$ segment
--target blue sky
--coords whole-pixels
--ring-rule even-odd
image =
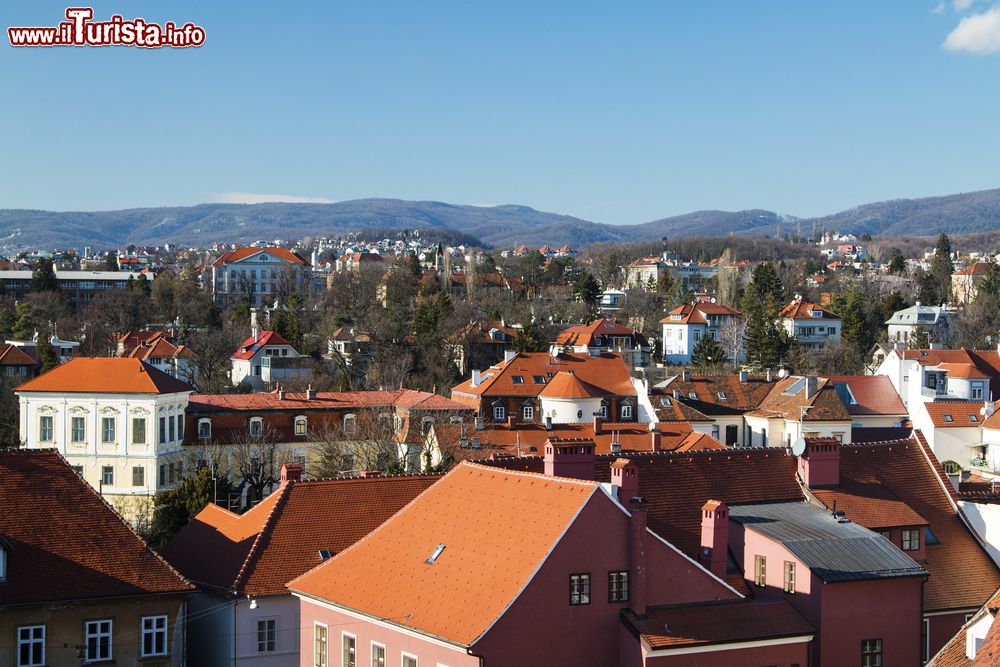
[[[207,42],[199,49],[72,48],[18,49],[0,45],[0,208],[88,210],[293,196],[336,200],[380,196],[474,204],[517,203],[610,223],[634,223],[699,209],[765,208],[801,216],[822,215],[868,201],[1000,188],[1000,8],[987,1],[695,2],[320,2],[178,2],[94,2],[97,20],[116,13],[162,23],[191,21],[206,28]],[[1,26],[56,25],[67,4],[8,0],[0,13]]]

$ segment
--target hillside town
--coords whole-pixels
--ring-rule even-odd
[[[886,241],[825,231],[761,240],[732,238],[530,248],[453,247],[412,230],[375,238],[272,239],[239,245],[45,249],[0,259],[0,589],[0,664],[27,666],[82,664],[328,666],[669,665],[979,665],[1000,643],[1000,352],[1000,267],[995,256],[939,236],[913,257]]]

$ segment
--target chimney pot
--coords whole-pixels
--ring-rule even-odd
[[[798,473],[804,484],[808,487],[839,486],[840,455],[840,443],[833,438],[817,439],[807,438],[805,452],[798,458]]]
[[[478,387],[481,382],[481,371],[477,369],[471,370],[471,384],[470,382],[472,388]]]
[[[377,470],[367,470],[361,472],[360,475],[363,478],[375,478],[381,476],[381,472]]]
[[[651,451],[656,452],[661,451],[662,445],[662,437],[661,433],[657,430],[652,430],[650,434],[651,438]]]
[[[280,480],[282,483],[292,481],[301,481],[302,477],[302,468],[301,464],[295,463],[286,463],[281,463],[280,472]]]
[[[545,428],[548,432],[552,430],[552,424],[553,424],[551,415],[546,415],[545,418]]]
[[[719,578],[725,578],[728,563],[729,517],[728,507],[723,501],[710,500],[702,506],[701,554],[700,559],[703,565]]]
[[[613,488],[620,503],[625,504],[628,499],[638,496],[638,468],[634,461],[626,458],[619,458],[611,465],[611,483]]]
[[[592,439],[586,438],[550,438],[545,441],[544,454],[544,471],[546,476],[555,477],[564,477],[594,481],[596,460],[595,445]]]
[[[601,435],[602,433],[603,420],[600,415],[595,415],[593,421],[593,429],[595,435]]]

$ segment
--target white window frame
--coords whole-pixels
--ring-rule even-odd
[[[401,652],[401,667],[418,667],[418,657],[410,653],[405,652]],[[407,664],[407,659],[412,660],[411,666]]]
[[[70,420],[70,442],[74,444],[84,443],[86,440],[86,417],[72,416]],[[80,425],[79,434],[76,427],[78,420],[81,426]]]
[[[632,408],[631,404],[625,404],[621,405],[621,419],[632,419]]]
[[[371,667],[386,667],[386,646],[377,642],[371,641]],[[376,648],[381,649],[381,660],[376,663],[375,652]]]
[[[352,413],[348,413],[343,416],[342,421],[342,429],[343,433],[352,435],[357,432],[357,419],[356,415]]]
[[[101,468],[101,485],[114,486],[114,481],[115,473],[114,466],[103,465]],[[110,470],[111,474],[111,482],[104,482],[105,476],[105,472]]]
[[[524,420],[534,420],[534,406],[523,406],[522,414]]]
[[[88,663],[109,661],[113,660],[113,619],[99,619],[85,622],[84,659],[84,664]],[[107,654],[100,653],[100,640],[105,637],[107,638]],[[95,656],[91,656],[91,642],[92,638],[96,643],[95,645],[99,653]],[[107,632],[101,631],[101,625],[107,623]]]
[[[256,618],[255,623],[257,654],[264,654],[275,653],[277,650],[277,639],[278,621],[277,617],[268,617],[264,618]],[[265,634],[263,642],[261,640],[261,624],[265,624],[264,629]],[[267,634],[268,629],[266,624],[272,623],[270,638]],[[261,648],[262,643],[264,644],[264,649]],[[267,648],[269,643],[271,648]]]
[[[294,418],[293,423],[293,431],[295,436],[304,436],[308,435],[308,418],[302,414]]]
[[[205,440],[211,439],[212,435],[212,426],[211,419],[207,418],[202,418],[198,420],[198,429],[197,431],[198,439]]]
[[[54,418],[50,415],[41,415],[39,418],[39,442],[44,442],[49,443],[54,442]],[[48,425],[48,436],[45,435],[46,431],[45,425],[47,421]]]
[[[498,405],[493,407],[493,420],[498,422],[503,421],[506,417],[506,410],[504,405]]]
[[[250,437],[259,437],[263,436],[263,419],[260,417],[251,417],[248,426],[248,433]]]
[[[327,625],[318,622],[314,622],[313,643],[313,667],[329,667],[329,634]],[[322,655],[317,654],[317,647],[319,643],[319,630],[322,629],[323,635],[323,646],[324,650]]]
[[[140,628],[141,632],[139,649],[141,658],[152,657],[160,657],[167,656],[169,652],[168,641],[168,631],[169,623],[167,615],[153,615],[151,616],[143,616],[140,620]],[[146,640],[148,635],[152,638],[153,651],[146,653]],[[162,636],[162,651],[156,652],[156,642],[157,636]],[[163,627],[159,627],[161,622]]]
[[[101,417],[101,443],[115,443],[117,436],[117,428],[116,419],[113,417]],[[110,438],[108,438],[108,426],[110,423]]]
[[[984,393],[983,391],[983,387],[981,383],[976,383],[971,385],[970,396],[972,400],[983,400]]]
[[[46,626],[43,624],[35,624],[33,625],[18,626],[17,631],[17,667],[43,667],[46,663]],[[27,645],[29,647],[40,643],[41,651],[40,661],[36,661],[30,658],[30,647],[29,650],[29,659],[26,663],[21,661],[21,647]],[[33,630],[41,629],[41,637],[34,637]],[[23,631],[29,631],[29,636],[25,639],[21,636]]]
[[[341,655],[342,667],[357,667],[358,654],[357,649],[358,643],[356,635],[346,632],[342,632],[341,651]],[[346,648],[346,642],[349,638],[352,642],[353,659],[350,663],[346,658],[345,654]]]

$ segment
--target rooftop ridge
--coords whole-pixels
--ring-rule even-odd
[[[244,561],[239,570],[233,583],[231,591],[234,594],[238,594],[240,585],[243,583],[248,573],[251,562],[255,560],[262,546],[261,543],[265,533],[269,534],[275,518],[279,511],[283,507],[288,495],[288,491],[293,485],[293,483],[285,483],[280,485],[276,492],[281,494],[262,525],[260,531],[257,533]]]
[[[352,481],[367,480],[403,480],[436,477],[443,477],[446,473],[440,472],[412,473],[396,473],[388,474],[379,472],[379,475],[367,477],[364,475],[350,475],[339,477],[326,477],[298,480],[293,481],[295,485],[304,485],[316,483],[326,483]]]
[[[598,486],[598,482],[565,477],[557,477],[535,472],[512,470],[495,466],[485,465],[476,462],[468,461],[463,461],[459,466],[465,466],[492,473],[510,474],[521,477],[538,478],[550,480],[559,483],[563,483],[587,487],[594,487]]]

